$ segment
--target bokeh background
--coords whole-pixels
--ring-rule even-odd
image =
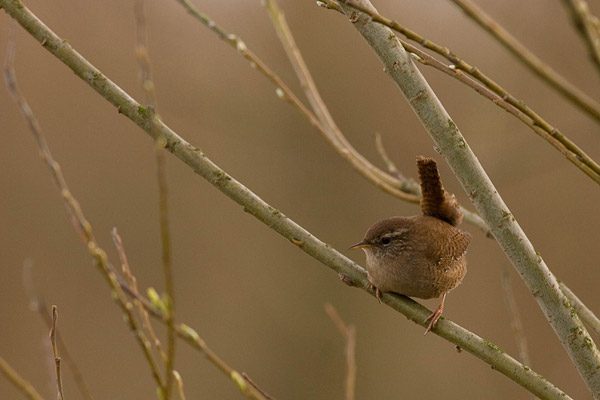
[[[357,326],[357,399],[390,398],[530,398],[523,389],[465,351],[458,354],[453,345],[407,320],[365,293],[342,285],[335,274],[262,224],[172,156],[168,155],[169,195],[178,319],[193,327],[219,355],[239,371],[244,371],[278,399],[343,399],[345,368],[343,340],[324,311],[324,302],[331,302],[346,322]],[[231,48],[186,13],[175,1],[148,1],[146,5],[154,79],[158,95],[158,112],[171,127],[262,198],[344,254],[363,264],[363,253],[346,251],[375,221],[393,215],[415,215],[420,209],[383,193],[352,170],[294,109],[277,98],[274,88]],[[69,222],[58,193],[17,108],[2,83],[0,91],[2,199],[0,209],[0,353],[48,398],[55,397],[55,384],[45,324],[31,311],[22,281],[22,264],[31,259],[36,290],[59,309],[59,328],[97,399],[155,399],[155,388],[149,370],[106,286]],[[110,237],[111,228],[118,227],[139,285],[163,290],[157,211],[157,189],[152,141],[18,27],[16,69],[19,83],[43,127],[50,145],[99,240],[116,265],[119,261]],[[420,67],[456,122],[510,208],[552,270],[593,309],[600,310],[598,224],[599,187],[522,124],[469,89],[435,71]],[[368,46],[340,14],[317,7],[314,1],[281,1],[281,6],[332,115],[352,144],[371,161],[383,167],[374,145],[374,132],[380,132],[390,156],[407,176],[416,176],[415,155],[436,156],[447,189],[454,192],[465,206],[472,207],[453,175]],[[517,356],[517,350],[501,285],[502,267],[509,266],[534,368],[576,399],[591,397],[539,309],[496,244],[467,223],[462,226],[475,236],[469,251],[469,271],[462,285],[448,297],[444,315]],[[378,1],[379,12],[454,50],[537,110],[594,158],[600,159],[599,125],[570,105],[522,66],[448,1]],[[29,0],[25,3],[50,27],[135,98],[142,99],[134,53],[135,35],[132,1]],[[479,0],[481,6],[559,72],[596,99],[600,93],[600,78],[560,2]],[[257,0],[194,2],[227,30],[238,35],[300,95],[300,88],[263,7]],[[182,343],[177,350],[176,368],[182,373],[188,398],[240,399],[238,389],[197,352]],[[10,17],[0,12],[0,57],[4,57]],[[79,398],[70,371],[63,372],[67,398]],[[20,398],[18,391],[0,378],[2,398]],[[437,299],[423,302],[435,308]]]

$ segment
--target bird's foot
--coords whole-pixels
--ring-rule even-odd
[[[440,318],[443,312],[446,293],[444,293],[443,297],[442,295],[442,300],[438,307],[423,321],[425,323],[430,320],[431,320],[424,334],[425,335],[434,328],[436,324]]]
[[[434,328],[437,322],[441,316],[443,311],[439,309],[439,307],[423,321],[425,323],[430,320],[431,320],[424,334],[425,335]]]

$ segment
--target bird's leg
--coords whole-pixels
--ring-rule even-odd
[[[431,315],[428,316],[424,321],[424,323],[428,321],[428,320],[432,320],[431,321],[424,334],[426,335],[434,327],[441,316],[443,311],[444,304],[445,298],[447,293],[444,293],[441,302]]]
[[[381,293],[380,289],[375,286],[374,284],[370,283],[369,282],[369,287],[370,289],[375,291],[375,293],[376,297],[380,304],[382,303],[381,298]]]

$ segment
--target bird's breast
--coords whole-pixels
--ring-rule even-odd
[[[379,257],[366,249],[368,280],[383,292],[391,292],[425,299],[437,297],[455,288],[462,280],[466,273],[466,259],[464,255],[457,260],[421,260],[405,255],[400,255],[392,259]]]

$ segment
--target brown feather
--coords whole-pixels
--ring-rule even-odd
[[[447,222],[455,227],[461,223],[463,216],[455,196],[449,193],[444,189],[435,159],[417,156],[417,164],[422,194],[421,203],[421,208],[424,215],[434,217]]]

